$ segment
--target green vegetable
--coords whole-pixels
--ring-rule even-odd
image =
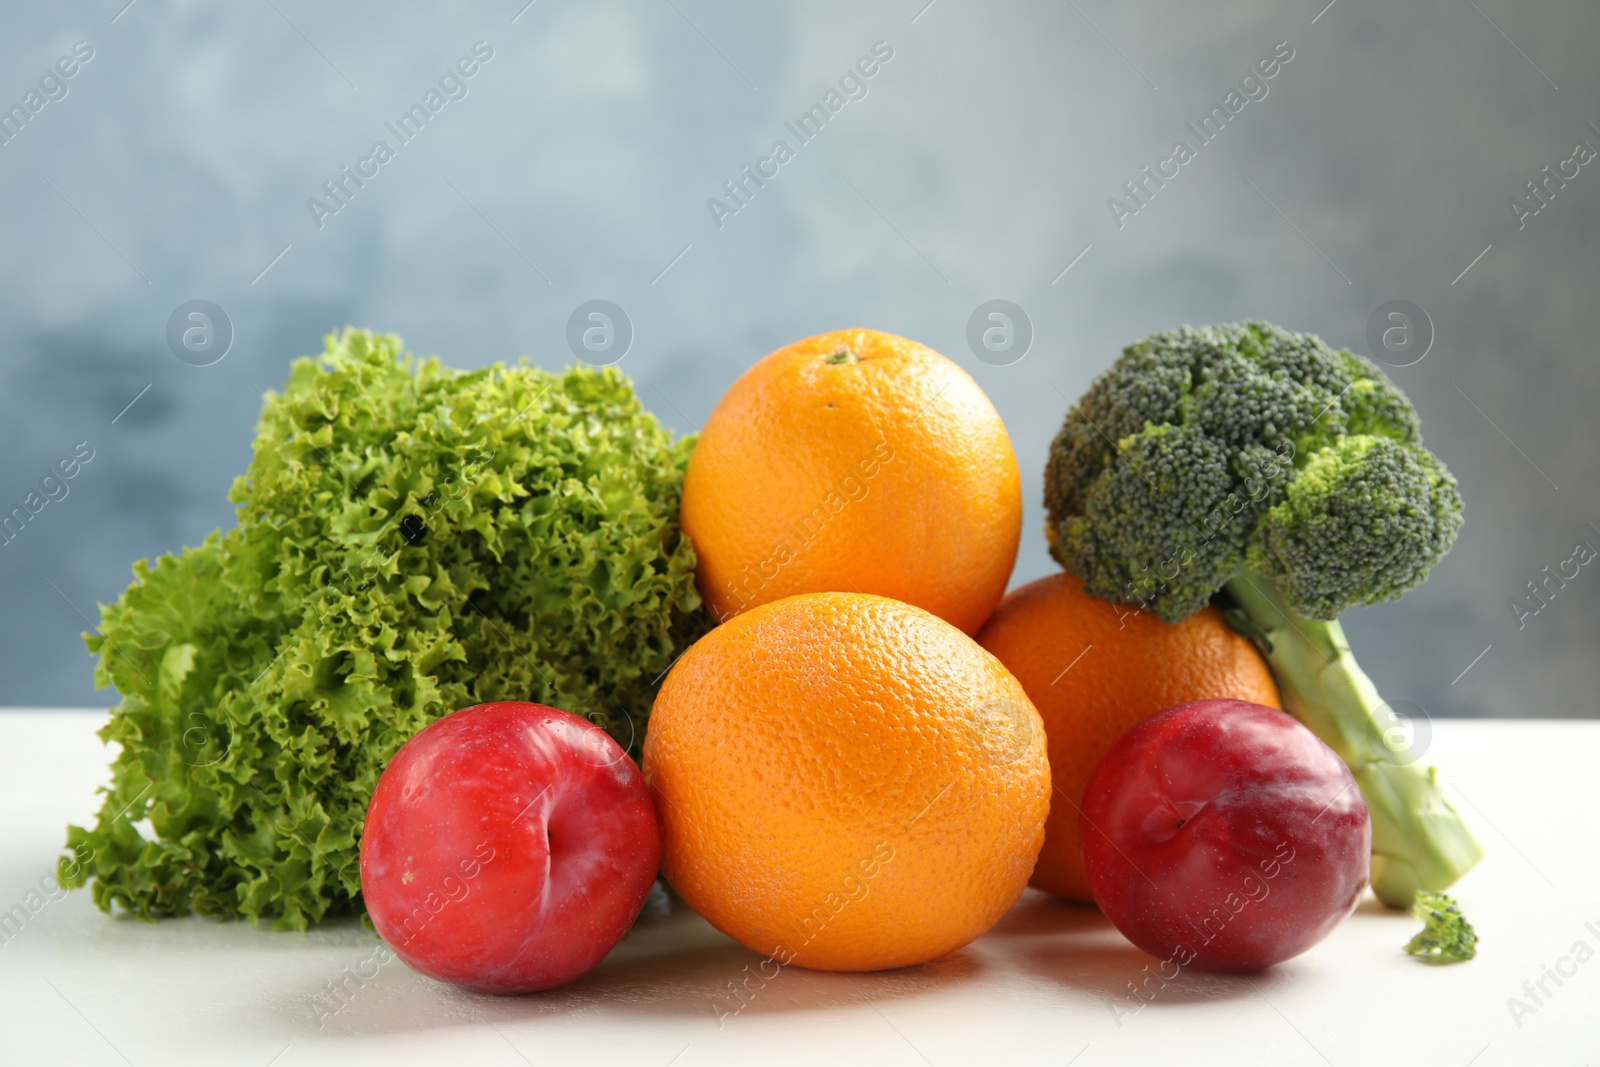
[[[98,656],[97,683],[115,685],[122,699],[100,736],[121,746],[97,825],[68,830],[68,847],[90,846],[93,860],[59,870],[63,885],[83,885],[92,875],[95,903],[150,918],[185,914],[276,919],[276,926],[302,929],[330,914],[359,910],[358,842],[367,802],[386,760],[423,725],[459,707],[500,699],[535,700],[589,716],[637,752],[656,680],[708,622],[693,585],[693,548],[677,526],[679,495],[692,440],[676,440],[641,408],[627,380],[615,371],[574,368],[556,376],[525,365],[459,372],[402,354],[400,338],[351,330],[329,338],[323,358],[296,361],[283,396],[267,396],[248,473],[233,484],[239,527],[135,570],[136,582],[104,613],[100,632],[85,639]]]
[[[1476,957],[1477,933],[1461,912],[1456,902],[1447,895],[1424,891],[1418,893],[1411,907],[1412,915],[1426,926],[1404,946],[1406,952],[1434,962],[1461,962]]]
[[[1421,441],[1417,417],[1409,401],[1373,363],[1306,334],[1293,334],[1262,322],[1160,333],[1130,346],[1069,413],[1051,451],[1046,473],[1047,532],[1053,555],[1096,596],[1134,604],[1174,623],[1216,599],[1236,629],[1254,638],[1266,654],[1288,709],[1349,764],[1372,816],[1374,890],[1389,906],[1406,907],[1419,889],[1445,889],[1478,860],[1483,851],[1443,794],[1432,767],[1417,765],[1395,717],[1357,664],[1336,618],[1346,608],[1397,598],[1420,582],[1450,547],[1461,524],[1461,502],[1454,478]]]

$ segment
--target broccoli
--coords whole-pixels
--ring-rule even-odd
[[[1417,894],[1411,908],[1412,916],[1426,924],[1404,947],[1406,952],[1432,962],[1444,963],[1465,961],[1475,957],[1478,937],[1474,929],[1461,912],[1455,901],[1447,895],[1423,891]]]
[[[1319,340],[1260,322],[1158,333],[1128,347],[1071,410],[1052,446],[1046,472],[1047,533],[1053,556],[1098,597],[1133,604],[1173,623],[1216,601],[1237,631],[1253,637],[1266,655],[1288,709],[1350,765],[1372,817],[1374,891],[1390,907],[1406,908],[1418,890],[1445,889],[1481,857],[1482,849],[1445,797],[1432,767],[1418,766],[1375,686],[1357,665],[1336,617],[1350,606],[1395,599],[1421,582],[1450,547],[1462,522],[1457,483],[1439,459],[1422,446],[1417,416],[1408,399],[1372,362]]]

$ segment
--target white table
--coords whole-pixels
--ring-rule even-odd
[[[359,978],[377,943],[353,921],[298,934],[192,919],[150,924],[101,915],[83,890],[45,904],[0,950],[0,1062],[275,1067],[435,1064],[639,1064],[645,1067],[857,1063],[877,1067],[973,1064],[1303,1064],[1554,1065],[1600,1063],[1600,856],[1593,819],[1600,722],[1436,722],[1429,758],[1449,771],[1453,794],[1490,853],[1455,893],[1483,939],[1478,960],[1455,966],[1429,966],[1399,951],[1418,924],[1369,900],[1327,942],[1285,965],[1248,978],[1185,973],[1140,1010],[1127,989],[1150,961],[1095,912],[1029,892],[993,931],[962,952],[917,969],[848,977],[787,968],[736,1014],[731,984],[761,961],[680,906],[654,898],[637,927],[593,974],[560,991],[508,1000],[467,994],[422,978],[395,961]],[[52,873],[66,823],[91,817],[108,756],[94,735],[104,712],[0,711],[0,908],[8,909]],[[1568,972],[1532,1012],[1515,1020],[1507,1003],[1557,965]],[[320,1022],[314,1003],[343,978],[345,1006]],[[1580,964],[1569,954],[1580,940],[1598,955]]]

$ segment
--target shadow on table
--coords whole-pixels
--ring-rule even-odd
[[[823,1010],[849,1005],[861,1006],[962,983],[978,974],[982,966],[976,953],[964,949],[922,966],[859,974],[828,973],[778,965],[717,932],[680,900],[671,900],[656,892],[633,930],[594,971],[569,986],[514,998],[475,994],[418,976],[397,959],[386,963],[372,980],[312,989],[277,1008],[296,1035],[296,1039],[404,1032],[466,1025],[527,1023],[541,1017],[622,1014],[675,1018],[720,1029],[760,1015]]]
[[[489,1024],[523,1025],[543,1019],[558,1027],[577,1020],[645,1015],[722,1029],[768,1015],[857,1007],[959,987],[983,973],[1015,976],[1018,994],[1068,990],[1103,1002],[1118,1020],[1142,1009],[1270,995],[1298,980],[1292,967],[1246,975],[1217,974],[1185,969],[1172,978],[1162,978],[1160,961],[1134,947],[1093,907],[1067,903],[1030,889],[987,935],[967,948],[922,966],[858,974],[830,973],[778,965],[717,932],[682,902],[656,891],[632,931],[594,971],[567,987],[514,998],[474,994],[425,978],[391,958],[372,978],[352,981],[349,969],[274,1005],[273,1013],[300,1041]]]
[[[1412,919],[1408,910],[1389,907],[1376,898],[1369,889],[1358,904],[1354,914],[1382,919],[1396,920],[1403,925],[1416,925],[1416,920]]]
[[[1030,890],[984,940],[996,942],[1004,962],[1035,976],[1105,1001],[1117,1016],[1144,1006],[1154,1007],[1264,996],[1297,980],[1293,971],[1281,967],[1245,975],[1182,969],[1172,978],[1172,964],[1163,970],[1162,961],[1134,946],[1093,906],[1067,902]]]

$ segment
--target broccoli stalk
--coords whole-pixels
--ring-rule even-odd
[[[1461,501],[1454,477],[1422,443],[1417,417],[1409,401],[1371,361],[1264,322],[1159,333],[1128,347],[1070,411],[1051,449],[1044,487],[1051,552],[1095,596],[1139,605],[1174,623],[1218,600],[1237,630],[1257,638],[1269,657],[1285,706],[1350,765],[1373,819],[1373,889],[1389,906],[1408,907],[1417,891],[1445,889],[1476,862],[1482,850],[1443,795],[1432,769],[1413,765],[1385,744],[1382,698],[1356,663],[1336,618],[1349,607],[1396,599],[1421,581],[1450,547],[1461,525]]]
[[[1387,906],[1409,907],[1418,891],[1450,885],[1482,856],[1482,850],[1443,793],[1434,769],[1409,760],[1409,750],[1396,751],[1386,737],[1386,722],[1380,716],[1384,703],[1371,679],[1359,668],[1338,621],[1309,619],[1295,612],[1268,578],[1242,571],[1224,587],[1261,639],[1286,709],[1312,730],[1350,766],[1370,813],[1372,833],[1372,884],[1376,894]]]

